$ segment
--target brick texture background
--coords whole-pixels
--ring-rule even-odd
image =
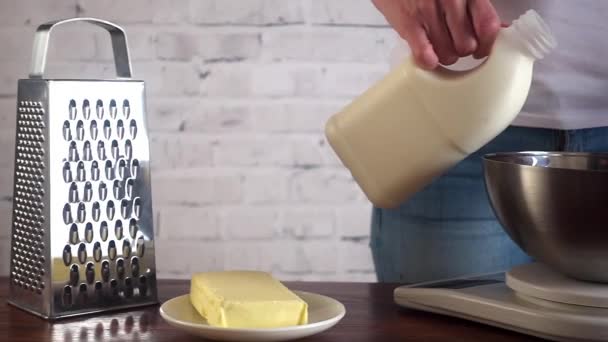
[[[370,205],[323,138],[324,121],[386,72],[395,37],[369,0],[132,0],[128,1],[44,0],[1,0],[0,5],[0,215],[0,274],[8,274],[13,156],[17,79],[27,76],[35,27],[48,20],[78,16],[94,16],[123,25],[128,34],[135,77],[146,80],[153,169],[153,190],[157,240],[156,255],[160,277],[188,278],[192,272],[215,269],[251,268],[269,271],[284,280],[375,281],[369,243]],[[113,77],[114,70],[108,35],[99,29],[80,24],[58,28],[52,37],[47,76],[86,78]]]

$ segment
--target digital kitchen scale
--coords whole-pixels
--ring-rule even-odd
[[[531,263],[516,267],[505,273],[494,274],[418,284],[398,287],[394,292],[394,298],[397,304],[404,307],[452,316],[507,329],[555,341],[608,341],[608,284],[603,284],[579,281],[557,273],[538,263]]]

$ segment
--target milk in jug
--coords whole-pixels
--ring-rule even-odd
[[[461,71],[451,70],[441,66],[431,72],[419,68],[411,56],[394,68],[386,76],[328,120],[325,129],[326,136],[332,148],[371,202],[379,208],[394,208],[453,166],[480,148],[506,129],[520,112],[526,100],[531,83],[534,63],[548,54],[557,44],[549,28],[535,11],[529,10],[506,28],[501,29],[490,54],[485,61],[471,70]]]

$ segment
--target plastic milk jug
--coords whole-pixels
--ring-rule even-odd
[[[441,66],[432,71],[423,70],[417,66],[411,56],[391,70],[388,74],[339,112],[331,117],[326,124],[325,133],[332,148],[371,202],[379,208],[394,208],[453,166],[480,148],[506,129],[520,112],[527,98],[531,83],[534,63],[549,53],[557,44],[547,25],[535,11],[529,10],[506,28],[502,28],[488,58],[473,69],[462,71],[451,70]]]

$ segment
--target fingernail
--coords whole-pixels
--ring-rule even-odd
[[[476,39],[474,38],[470,38],[468,42],[469,48],[471,49],[469,53],[471,53],[477,49],[478,47],[478,43]]]
[[[429,69],[435,69],[439,63],[439,59],[432,48],[431,46],[430,48],[426,49],[423,54],[422,56],[423,62],[427,67]]]
[[[442,63],[444,65],[451,65],[457,62],[458,60],[458,56],[447,56]]]
[[[477,50],[478,45],[477,40],[473,38],[469,38],[463,42],[461,46],[459,46],[458,52],[460,57],[465,57],[473,53]]]

